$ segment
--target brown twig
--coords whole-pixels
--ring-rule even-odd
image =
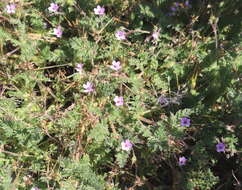
[[[157,126],[157,123],[148,119],[141,116],[140,119],[142,121],[150,125]]]

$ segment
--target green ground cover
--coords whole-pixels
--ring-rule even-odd
[[[242,185],[242,52],[242,0],[55,0],[0,0],[0,190],[126,190],[242,190]]]

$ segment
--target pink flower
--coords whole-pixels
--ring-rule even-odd
[[[54,28],[54,36],[55,34],[58,38],[62,37],[63,32],[60,26],[56,27],[58,28]]]
[[[87,82],[87,83],[83,85],[84,90],[85,88],[84,92],[89,93],[94,91],[93,84],[91,82]]]
[[[178,161],[179,166],[182,166],[186,164],[187,159],[183,156],[184,157],[179,157],[179,163]]]
[[[51,3],[49,8],[47,9],[51,12],[57,12],[59,8],[58,4],[54,3]]]
[[[124,103],[123,97],[121,96],[115,96],[114,101],[116,106],[122,106]]]
[[[126,40],[126,32],[125,32],[121,30],[120,30],[116,32],[115,35],[118,40]]]
[[[121,68],[120,61],[113,61],[111,66],[109,67],[112,69],[116,71],[120,70]]]
[[[158,40],[159,38],[159,31],[154,31],[152,34],[152,36],[154,40]]]
[[[75,68],[77,72],[80,72],[78,73],[82,72],[83,65],[84,64],[81,63],[77,64],[76,68]]]
[[[105,8],[100,6],[99,4],[95,9],[94,7],[94,13],[97,15],[103,16],[105,13]]]
[[[123,141],[121,144],[121,146],[122,150],[129,151],[130,151],[133,145],[130,141],[131,140],[126,139],[128,140]]]
[[[6,9],[7,13],[12,14],[16,13],[15,12],[16,6],[15,4],[10,4],[6,6]]]

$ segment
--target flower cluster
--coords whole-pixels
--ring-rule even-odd
[[[121,41],[123,40],[127,40],[127,33],[123,30],[119,30],[115,32],[115,36],[117,40]],[[52,4],[51,2],[48,8],[48,11],[51,13],[57,13],[60,8],[60,6],[56,3],[52,2]],[[101,16],[105,15],[105,8],[99,5],[97,5],[97,7],[93,9],[95,15],[97,15]],[[61,38],[63,33],[62,27],[59,25],[53,29],[53,33],[57,38]],[[11,14],[15,13],[16,5],[14,4],[10,4],[6,6],[6,12],[10,14]],[[158,30],[156,31],[154,31],[151,36],[152,36],[153,40],[156,41],[159,39],[159,35],[160,31]],[[112,69],[117,71],[118,70],[121,68],[119,64],[118,66],[118,62],[116,63],[114,63]],[[116,66],[114,65],[117,64]]]
[[[2,134],[0,140],[4,157],[12,159],[5,162],[10,166],[18,162],[20,154],[22,160],[28,160],[28,164],[20,164],[17,188],[25,187],[32,190],[64,188],[69,189],[77,182],[76,188],[81,188],[81,182],[90,180],[96,183],[83,184],[89,188],[102,189],[111,185],[114,187],[137,186],[137,180],[145,190],[149,181],[151,187],[165,187],[169,190],[174,183],[166,183],[167,177],[159,177],[176,171],[183,175],[177,184],[178,189],[183,189],[189,186],[202,189],[212,189],[220,186],[217,182],[225,176],[218,174],[223,164],[240,160],[238,155],[240,146],[237,123],[238,112],[237,89],[238,75],[228,74],[228,88],[210,101],[210,95],[213,91],[213,83],[223,82],[220,75],[221,65],[215,65],[219,58],[225,64],[237,56],[236,45],[226,43],[227,37],[222,25],[218,25],[219,35],[224,51],[213,59],[212,49],[214,44],[213,31],[219,15],[226,12],[226,6],[222,6],[220,1],[203,1],[201,12],[195,1],[185,0],[162,1],[162,4],[157,4],[158,0],[146,2],[127,1],[119,0],[113,4],[98,0],[92,2],[53,0],[38,4],[39,0],[30,1],[2,0],[1,6],[3,26],[1,39],[4,58],[1,69],[2,84],[0,83],[0,102],[6,108],[0,112],[3,116],[0,120]],[[138,181],[137,175],[142,177],[148,167],[150,179]],[[239,70],[237,64],[226,64],[231,72]],[[191,76],[198,76],[194,89],[190,88]],[[82,175],[80,164],[84,166],[89,175]],[[212,11],[221,8],[221,14],[213,16]],[[221,80],[214,80],[209,86],[207,81],[218,76]],[[30,149],[23,149],[27,138]],[[235,20],[236,14],[232,10],[228,12]],[[209,28],[205,26],[207,19],[211,21]],[[234,176],[239,178],[239,171],[235,170]],[[199,69],[194,69],[195,63],[199,63]],[[167,12],[175,17],[166,17]],[[224,93],[228,97],[225,102],[223,97]],[[0,181],[6,181],[3,175]],[[12,177],[10,172],[6,179]],[[228,184],[232,186],[234,179]],[[229,112],[222,111],[225,107]],[[195,6],[193,11],[190,4]],[[205,64],[208,60],[212,64]],[[67,166],[68,172],[64,172]]]
[[[175,2],[170,8],[172,12],[176,12],[177,11],[181,8],[191,7],[188,0],[183,3],[181,3]],[[125,40],[127,40],[127,33],[123,30],[116,30],[115,35],[116,39],[120,41]],[[121,149],[125,151],[129,151],[132,149],[133,145],[130,140],[126,139],[121,144]],[[94,84],[89,81],[84,84],[83,85],[84,91],[85,93],[89,93],[94,92]],[[95,15],[101,16],[105,15],[105,8],[99,5],[97,7],[93,9]],[[48,11],[51,13],[57,13],[60,8],[58,4],[56,3],[51,3],[49,7],[48,6]],[[124,100],[123,96],[115,96],[113,100],[114,100],[115,105],[119,107],[124,105]],[[61,38],[63,33],[62,27],[60,25],[53,29],[53,33],[57,38]],[[117,61],[113,60],[111,65],[110,68],[115,71],[118,71],[122,69],[120,61]],[[6,7],[6,12],[9,14],[14,14],[16,11],[16,6],[13,2],[12,4],[8,4]],[[180,120],[180,125],[183,127],[189,127],[191,123],[190,119],[186,117],[182,117]],[[221,142],[216,145],[216,151],[219,152],[225,152],[225,144]],[[160,34],[160,30],[156,30],[152,33],[151,37],[152,37],[154,41],[158,41]],[[179,166],[183,166],[186,164],[187,160],[188,159],[183,156],[179,157],[178,164]],[[164,97],[161,96],[158,100],[159,103],[163,105],[167,105],[168,103],[168,99]],[[83,71],[83,65],[84,64],[80,63],[76,66],[75,70],[80,73]],[[33,187],[32,189],[38,189],[37,187]]]

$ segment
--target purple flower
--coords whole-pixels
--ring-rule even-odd
[[[180,122],[181,126],[185,126],[189,127],[190,125],[190,120],[191,119],[184,117],[180,119]]]
[[[185,6],[190,8],[191,6],[189,3],[189,1],[185,1],[184,6],[185,4]]]
[[[126,40],[126,32],[125,32],[121,30],[120,30],[116,32],[115,35],[118,40]]]
[[[59,8],[58,4],[54,3],[51,3],[49,8],[47,9],[51,12],[57,12]]]
[[[173,6],[170,8],[172,12],[176,12],[177,10],[177,8]]]
[[[218,143],[216,146],[216,151],[219,152],[225,152],[225,144],[223,143]]]
[[[81,63],[77,64],[76,68],[75,68],[77,72],[80,72],[78,73],[82,72],[83,65],[84,64]]]
[[[61,28],[61,26],[56,27],[58,28],[54,28],[54,36],[55,34],[58,38],[62,37],[63,32]]]
[[[93,84],[91,82],[87,82],[87,83],[83,85],[84,90],[85,88],[84,92],[89,93],[94,91]]]
[[[12,14],[16,13],[15,12],[16,6],[15,4],[10,4],[6,6],[6,9],[7,13]]]
[[[179,163],[178,161],[179,166],[182,166],[186,164],[187,159],[183,156],[184,157],[179,157]]]
[[[169,103],[167,99],[168,98],[163,97],[165,96],[160,96],[158,99],[158,103],[162,104],[163,106],[164,104],[167,105]]]
[[[123,97],[121,96],[115,96],[114,101],[116,106],[122,106],[124,103]]]
[[[123,141],[121,144],[122,151],[123,150],[127,151],[131,150],[131,149],[133,145],[130,141],[131,140],[126,139],[128,140]]]
[[[112,66],[111,64],[110,68],[116,71],[120,70],[121,68],[120,61],[112,61]]]
[[[103,16],[105,13],[105,8],[100,6],[99,4],[95,9],[94,7],[94,13],[97,15]]]

